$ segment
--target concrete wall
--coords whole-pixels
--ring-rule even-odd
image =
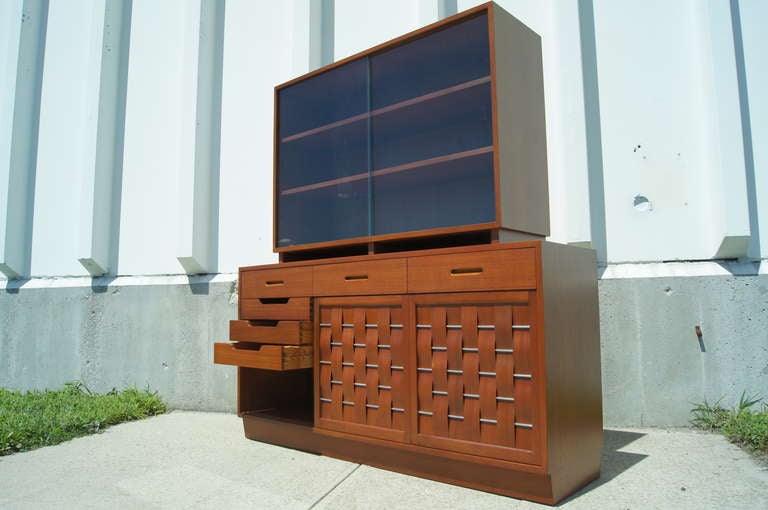
[[[228,339],[228,321],[236,317],[236,284],[231,277],[197,277],[178,276],[143,278],[91,278],[45,279],[19,287],[11,284],[0,292],[0,387],[15,389],[59,388],[67,381],[81,380],[92,390],[103,392],[115,388],[136,387],[157,390],[172,408],[234,411],[236,390],[236,368],[213,364],[212,341]]]
[[[235,313],[219,294],[197,295],[174,279],[200,273],[231,279],[238,266],[272,262],[272,182],[273,86],[303,73],[482,2],[478,0],[288,0],[277,2],[242,0],[4,0],[0,10],[0,290],[0,386],[49,387],[77,377],[101,389],[125,383],[156,386],[176,407],[232,408],[232,369],[210,366],[210,342],[225,338],[226,320]],[[594,247],[600,262],[607,422],[614,424],[684,424],[689,401],[737,398],[741,391],[768,393],[756,355],[768,342],[760,328],[746,326],[764,321],[765,295],[761,294],[768,251],[768,54],[768,2],[757,0],[651,0],[499,0],[501,5],[541,35],[544,68],[551,227],[551,240]],[[695,324],[703,327],[706,352],[691,353],[688,338]],[[175,322],[205,309],[208,322]],[[673,271],[669,261],[714,261],[689,263]],[[189,393],[196,383],[204,385],[197,401]],[[166,358],[183,362],[158,372]]]
[[[7,288],[0,294],[0,387],[23,389],[55,388],[70,380],[82,380],[92,390],[103,391],[130,386],[155,388],[174,408],[234,411],[236,368],[212,364],[212,342],[226,340],[228,320],[236,316],[236,284],[230,277],[184,277],[180,276],[106,279],[53,279]],[[599,282],[600,297],[604,404],[604,419],[606,426],[686,426],[692,405],[707,400],[733,406],[743,391],[768,395],[768,274],[759,275],[757,265],[678,264],[660,271],[639,268],[642,277],[628,278],[609,270]],[[696,335],[695,327],[700,326],[701,338]]]

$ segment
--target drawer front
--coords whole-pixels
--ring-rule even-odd
[[[369,262],[360,262],[324,265],[315,267],[313,276],[315,295],[320,296],[336,296],[382,294],[400,294],[406,292],[406,259],[395,259]]]
[[[244,346],[228,343],[214,343],[214,363],[270,370],[292,370],[312,367],[312,346],[286,346],[264,345],[257,346],[252,344]]]
[[[265,344],[292,345],[312,344],[312,332],[311,321],[261,321],[231,320],[230,325],[230,341],[247,342]]]
[[[408,260],[408,292],[447,292],[536,289],[536,281],[535,248],[524,248],[520,249],[415,257]]]
[[[297,268],[286,268],[240,271],[240,298],[271,298],[312,296],[312,270],[308,267],[299,267]]]
[[[302,297],[298,298],[245,298],[240,300],[239,304],[240,308],[239,315],[239,319],[250,320],[266,319],[273,320],[286,320],[307,321],[311,318],[309,297]]]

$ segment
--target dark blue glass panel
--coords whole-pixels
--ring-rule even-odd
[[[490,75],[490,63],[487,15],[483,15],[462,23],[444,29],[419,39],[372,56],[371,61],[371,70],[372,108],[375,109],[472,80]]]
[[[368,172],[369,161],[368,156],[368,118],[306,136],[281,143],[279,150],[279,174],[278,190],[283,191],[297,187]]]
[[[493,178],[493,158],[490,152],[485,154],[373,177],[374,210],[374,235],[495,222],[495,208]]]
[[[490,83],[485,83],[375,116],[372,120],[372,131],[373,169],[375,170],[492,145]]]
[[[324,187],[298,193],[279,195],[278,208],[278,247],[315,243],[368,236],[368,208],[369,204],[368,177],[354,182]]]
[[[323,73],[280,90],[279,95],[279,135],[281,139],[293,135],[366,112],[368,108],[368,59],[360,59]]]

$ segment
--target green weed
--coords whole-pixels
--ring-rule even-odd
[[[127,421],[135,420],[166,412],[166,406],[157,394],[148,390],[127,389],[122,391],[113,390],[106,394],[92,393],[82,382],[70,382],[63,389],[54,390],[19,392],[0,388],[0,456],[60,443],[76,437],[98,432],[107,426]]]
[[[720,405],[720,401],[710,404],[706,401],[701,404],[697,404],[692,410],[693,417],[690,423],[699,428],[721,432],[733,442],[745,447],[764,458],[768,455],[768,406],[764,402],[759,410],[753,408],[763,400],[756,396],[748,397],[743,392],[738,404],[734,409],[726,409]]]

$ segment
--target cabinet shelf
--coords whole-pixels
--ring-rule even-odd
[[[481,78],[472,80],[453,86],[449,87],[414,98],[403,101],[395,104],[357,115],[291,135],[282,138],[280,142],[285,143],[294,141],[332,129],[394,111],[403,108],[434,99],[463,90],[483,84],[490,83],[490,76],[486,76]]]
[[[364,180],[370,177],[378,177],[442,163],[489,153],[493,151],[493,146],[487,146],[458,153],[450,154],[413,162],[376,170],[370,173],[361,173],[349,176],[331,180],[293,188],[281,191],[279,195],[289,195],[357,181]]]

